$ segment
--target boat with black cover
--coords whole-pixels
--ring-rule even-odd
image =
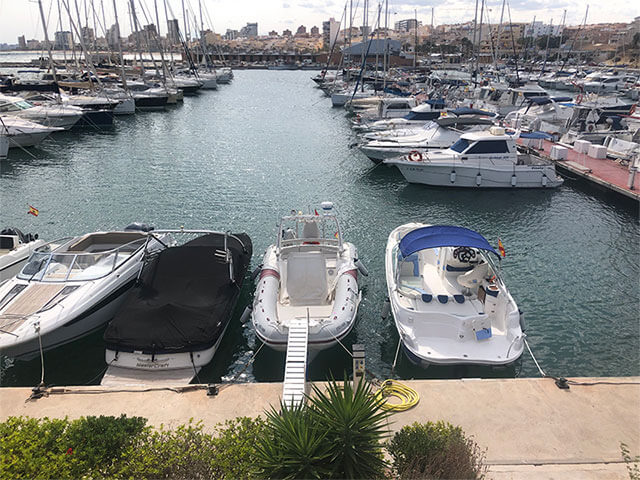
[[[159,254],[148,257],[138,281],[105,332],[106,358],[109,369],[105,378],[117,369],[121,376],[144,376],[146,371],[158,372],[185,369],[188,375],[187,382],[197,373],[198,369],[211,361],[230,322],[252,254],[252,242],[246,233],[235,234],[209,231],[177,230],[156,231],[172,239]],[[192,239],[180,244],[189,235]]]

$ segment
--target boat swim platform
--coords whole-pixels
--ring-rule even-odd
[[[411,423],[442,420],[458,425],[486,451],[486,462],[489,466],[488,478],[580,479],[627,478],[626,464],[622,461],[620,443],[627,443],[632,457],[640,454],[640,377],[618,377],[614,378],[574,378],[570,380],[594,385],[571,385],[570,390],[562,390],[549,378],[432,380],[408,380],[403,382],[418,392],[421,401],[411,410],[391,414],[388,425],[390,434]],[[139,416],[146,417],[151,425],[174,428],[192,419],[203,421],[206,429],[238,416],[261,416],[271,406],[278,406],[282,393],[282,383],[220,384],[218,395],[207,395],[206,385],[189,385],[184,392],[178,393],[169,387],[153,390],[142,387],[54,387],[42,398],[26,401],[32,393],[30,388],[0,387],[0,421],[12,416],[75,418],[88,415]]]
[[[634,179],[633,188],[629,188],[629,168],[610,158],[601,159],[593,158],[584,153],[579,153],[570,145],[543,140],[542,144],[543,150],[533,149],[538,153],[555,164],[560,173],[573,177],[577,177],[605,190],[612,192],[640,203],[640,172],[637,172]],[[550,155],[551,148],[555,145],[566,147],[567,151],[567,160],[551,160]],[[518,143],[522,144],[522,139],[518,139]]]

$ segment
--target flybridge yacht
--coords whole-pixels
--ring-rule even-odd
[[[59,103],[44,103],[40,105],[35,105],[20,97],[9,96],[0,94],[0,114],[12,115],[50,127],[59,127],[69,131],[83,116],[83,110],[80,108]]]
[[[505,123],[513,128],[518,129],[525,127],[530,130],[547,132],[551,133],[564,132],[567,120],[571,118],[574,105],[572,97],[544,97],[530,97],[526,106],[508,113],[505,117]]]
[[[464,133],[457,142],[446,150],[437,150],[424,153],[414,151],[405,156],[387,159],[383,163],[396,166],[408,182],[436,186],[484,188],[548,188],[559,187],[564,182],[556,173],[554,164],[528,152],[520,152],[515,142],[515,135],[507,135],[502,127],[493,127],[487,131]]]
[[[382,132],[376,135],[376,139],[361,144],[358,148],[375,163],[380,163],[386,159],[395,157],[415,151],[422,152],[431,149],[442,149],[450,147],[459,140],[461,133],[484,130],[494,122],[489,118],[494,114],[487,112],[464,108],[449,111],[447,116],[443,116],[432,122],[412,134],[404,134],[404,131],[400,131],[400,135],[394,135],[394,131],[390,131],[387,136]]]
[[[482,235],[469,229],[453,226],[433,226],[417,223],[409,223],[394,229],[388,237],[385,256],[385,272],[391,309],[404,351],[411,361],[419,366],[469,364],[495,366],[510,365],[520,358],[524,349],[524,336],[521,315],[517,306],[501,277],[496,260],[500,256]]]
[[[286,351],[290,329],[300,323],[308,330],[308,347],[312,355],[336,344],[353,329],[361,297],[357,281],[359,267],[356,263],[357,253],[354,245],[343,240],[341,230],[331,202],[323,202],[321,214],[304,214],[295,212],[282,218],[276,244],[270,246],[265,253],[253,305],[252,320],[257,336],[270,347],[280,351]]]
[[[497,84],[492,86],[487,86],[481,87],[478,97],[474,106],[481,109],[492,111],[500,115],[505,115],[512,111],[519,109],[526,105],[529,98],[534,97],[547,97],[549,93],[539,86],[534,84],[530,84],[516,88],[508,88]]]
[[[374,122],[363,122],[360,118],[356,118],[353,124],[353,130],[360,132],[379,132],[391,130],[397,131],[402,130],[407,130],[424,126],[427,123],[438,118],[442,112],[445,104],[443,99],[428,100],[424,103],[412,108],[408,114],[400,118],[395,118],[379,120]]]
[[[159,246],[158,240],[147,244],[147,234],[134,225],[131,230],[92,233],[77,237],[63,239],[46,244],[35,250],[19,274],[0,287],[0,354],[28,359],[38,354],[41,344],[43,350],[51,349],[75,340],[98,328],[111,319],[122,303],[125,294],[132,286],[139,272],[144,249],[153,249]]]
[[[5,134],[8,139],[9,144],[9,148],[23,148],[37,145],[43,141],[46,137],[55,132],[63,131],[63,128],[46,126],[17,117],[8,115],[0,115],[0,130]]]

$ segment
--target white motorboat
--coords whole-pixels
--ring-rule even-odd
[[[361,90],[354,92],[354,87],[350,87],[347,85],[344,89],[331,93],[331,101],[333,107],[341,107],[345,105],[348,101],[355,99],[364,99],[372,97],[376,95],[375,91],[367,87],[363,90]]]
[[[188,369],[187,375],[190,379],[197,370],[211,361],[230,322],[252,254],[252,244],[248,235],[196,230],[161,230],[153,234],[189,240],[171,244],[158,253],[153,252],[147,260],[137,282],[126,300],[105,331],[106,361],[109,366],[133,370],[160,372],[172,370]]]
[[[360,106],[367,105],[366,103],[357,104],[358,106],[354,107],[354,103],[358,100],[370,100],[368,99],[357,99],[347,104],[352,111],[357,113],[356,119],[363,122],[375,121],[381,119],[401,118],[409,114],[416,105],[416,100],[412,97],[385,97],[381,98],[375,97],[370,98],[377,99],[370,104],[368,108],[360,109]]]
[[[53,103],[45,102],[39,105],[36,105],[20,97],[4,95],[0,94],[0,114],[12,115],[50,127],[59,127],[69,131],[83,116],[83,111],[81,108],[69,105],[64,105],[60,103]]]
[[[8,155],[9,145],[9,141],[8,137],[4,128],[0,128],[0,160],[2,160],[6,159]]]
[[[521,313],[503,281],[493,256],[501,257],[480,233],[465,228],[453,226],[431,226],[419,223],[409,223],[394,229],[389,236],[385,256],[385,272],[391,309],[404,351],[412,362],[421,366],[467,364],[499,366],[513,363],[523,354],[524,340]]]
[[[26,234],[15,228],[5,228],[0,233],[0,285],[18,274],[33,251],[46,243],[43,240],[39,239],[37,234]]]
[[[567,121],[572,115],[574,103],[572,97],[529,97],[527,105],[517,110],[512,111],[505,116],[505,123],[515,129],[526,128],[530,130],[547,132],[553,134],[562,133],[566,130],[565,125]]]
[[[397,166],[402,174],[408,182],[436,186],[487,188],[548,188],[559,187],[564,181],[556,174],[555,165],[549,161],[526,151],[520,152],[515,141],[516,135],[507,135],[502,127],[493,127],[488,131],[464,133],[457,142],[447,150],[437,150],[425,153],[414,151],[405,156],[387,159],[383,163]]]
[[[356,117],[352,126],[355,131],[362,132],[366,132],[399,131],[419,128],[423,126],[427,123],[438,118],[443,111],[444,101],[440,99],[436,100],[428,100],[424,103],[412,108],[408,114],[400,118],[393,118],[380,120],[368,123],[362,121]]]
[[[341,230],[331,202],[323,202],[321,214],[304,214],[295,212],[282,218],[276,244],[269,246],[265,254],[256,290],[252,312],[252,321],[258,338],[272,348],[282,352],[286,350],[290,325],[294,322],[305,322],[308,326],[308,348],[311,356],[321,350],[327,349],[343,339],[353,329],[361,296],[357,283],[358,269],[356,246],[343,240]]]
[[[395,136],[393,130],[386,136],[379,134],[378,138],[362,144],[358,147],[365,155],[375,163],[379,163],[385,160],[415,151],[422,152],[432,149],[447,149],[457,142],[461,135],[466,132],[482,131],[494,124],[491,119],[492,113],[465,108],[449,111],[447,115],[439,118],[412,134]]]
[[[2,129],[8,139],[9,144],[9,148],[23,148],[37,145],[43,141],[46,137],[55,132],[64,131],[64,129],[59,127],[49,127],[17,117],[9,115],[0,115],[0,129]]]
[[[140,230],[99,232],[63,239],[46,244],[35,250],[19,274],[0,287],[0,354],[11,357],[32,358],[40,352],[40,343],[43,350],[48,350],[81,338],[109,321],[121,305],[125,295],[133,285],[142,265],[144,249],[158,248],[159,244],[156,240],[147,245],[147,232]]]

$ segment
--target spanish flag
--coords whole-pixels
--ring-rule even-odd
[[[499,252],[503,258],[506,257],[506,252],[500,238],[498,240],[498,248]]]
[[[39,215],[39,210],[36,208],[30,205],[29,206],[29,210],[27,213],[32,215],[36,217]]]

